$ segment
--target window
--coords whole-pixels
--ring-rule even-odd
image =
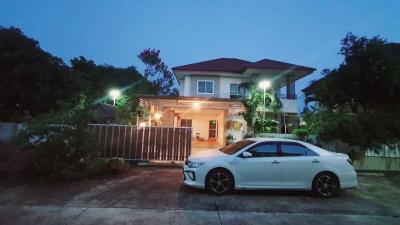
[[[303,146],[295,144],[287,143],[283,143],[285,144],[281,144],[281,148],[282,156],[306,156],[306,148]]]
[[[320,156],[318,154],[311,150],[307,148],[306,149],[306,155],[309,156]]]
[[[192,120],[190,119],[181,119],[181,127],[192,127]]]
[[[273,157],[277,156],[277,147],[276,143],[264,143],[256,146],[249,150],[250,153],[252,153],[253,157]]]
[[[197,92],[201,94],[213,94],[214,92],[214,81],[203,81],[199,80],[197,84]]]
[[[220,149],[221,152],[232,155],[233,154],[254,143],[254,141],[248,140],[245,139],[240,141],[226,146]]]
[[[246,91],[245,87],[242,84],[232,83],[230,85],[230,98],[233,99],[237,99],[243,96],[245,96],[246,92]]]

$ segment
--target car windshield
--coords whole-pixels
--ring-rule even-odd
[[[250,145],[254,143],[254,141],[248,140],[241,140],[241,141],[234,143],[230,145],[224,147],[219,150],[222,152],[231,155],[237,152],[245,147]]]

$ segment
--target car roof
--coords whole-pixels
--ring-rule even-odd
[[[270,138],[266,137],[266,138],[259,137],[257,138],[247,138],[247,140],[256,141],[256,142],[263,141],[279,141],[294,142],[301,142],[301,141],[293,139],[281,138]]]
[[[267,141],[288,142],[299,143],[306,146],[307,147],[316,152],[320,155],[330,155],[331,153],[331,152],[317,146],[313,145],[309,143],[298,140],[293,139],[281,138],[247,138],[247,140],[249,140],[257,142]]]

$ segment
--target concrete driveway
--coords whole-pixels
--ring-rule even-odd
[[[53,183],[39,182],[20,184],[9,184],[4,182],[0,184],[0,224],[4,225],[13,224],[145,224],[305,224],[400,224],[400,177],[366,176],[359,176],[360,188],[345,192],[333,199],[321,199],[313,197],[307,192],[257,191],[239,191],[226,196],[216,196],[210,195],[203,191],[181,186],[181,168],[133,167],[131,171],[127,174],[116,177],[109,177],[82,181]]]

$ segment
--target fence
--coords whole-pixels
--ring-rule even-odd
[[[375,149],[369,149],[365,152],[365,156],[368,157],[372,157],[395,158],[400,158],[400,143],[398,143],[392,146],[383,145],[383,144],[379,147]],[[350,148],[351,148],[348,144],[344,143],[339,140],[335,140],[337,141],[333,141],[320,143],[322,147],[331,151],[338,152],[347,153]],[[296,135],[292,134],[265,133],[263,133],[258,135],[258,137],[282,138],[295,139],[297,139]],[[309,139],[310,137],[311,142],[315,144],[316,140],[316,136],[314,135],[310,135]]]
[[[17,123],[5,122],[0,122],[0,141],[5,141],[10,139],[14,136],[16,135],[18,129],[18,125]]]
[[[90,128],[95,134],[97,143],[100,147],[102,156],[106,158],[114,157],[118,157],[130,160],[153,160],[176,161],[185,161],[191,152],[191,142],[192,128],[160,127],[142,127],[126,125],[104,124],[89,124]]]

